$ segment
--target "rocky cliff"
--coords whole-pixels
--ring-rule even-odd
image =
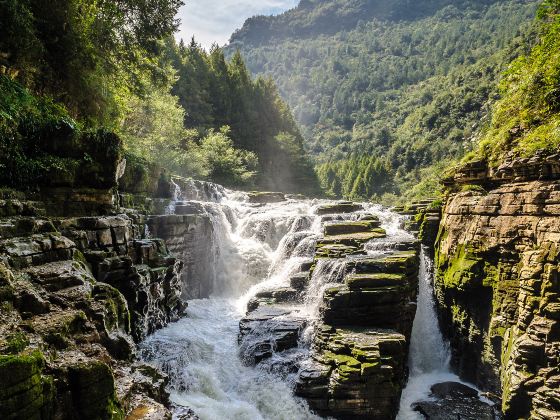
[[[557,158],[536,156],[535,158],[507,162],[495,171],[482,164],[457,174],[449,184],[463,190],[451,194],[445,206],[436,249],[436,276],[435,287],[440,310],[441,324],[452,345],[454,366],[463,377],[496,394],[501,398],[506,419],[530,418],[541,419],[557,418],[560,405],[557,389],[560,382],[559,359],[560,337],[559,267],[560,237],[560,185],[558,181]]]
[[[166,376],[137,360],[136,345],[148,335],[181,317],[186,307],[183,299],[185,272],[192,278],[192,258],[183,259],[172,256],[166,243],[150,234],[150,229],[162,234],[170,231],[182,237],[178,244],[188,254],[193,239],[205,234],[206,219],[202,216],[166,216],[165,211],[170,202],[173,185],[167,176],[154,169],[146,175],[138,165],[131,165],[123,182],[121,195],[116,194],[117,179],[125,172],[126,161],[121,158],[119,138],[106,134],[111,147],[96,149],[85,144],[63,144],[51,152],[59,155],[87,153],[92,162],[70,175],[53,174],[50,180],[38,180],[37,185],[24,191],[0,188],[0,413],[4,419],[164,419],[171,418]],[[148,217],[148,211],[159,216]],[[177,243],[170,241],[171,249]]]

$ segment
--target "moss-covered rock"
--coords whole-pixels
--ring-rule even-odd
[[[354,221],[336,222],[326,223],[324,227],[324,232],[325,236],[329,236],[358,233],[371,232],[380,227],[380,222],[377,220],[368,220],[366,221]]]
[[[559,269],[558,258],[560,223],[558,207],[558,183],[544,182],[520,182],[507,184],[483,193],[470,190],[451,195],[445,207],[436,250],[436,266],[435,287],[444,333],[450,339],[453,354],[452,363],[462,377],[501,396],[504,415],[506,419],[529,418],[554,418],[560,407],[554,385],[559,375],[556,349],[560,343],[559,320],[560,304],[560,286],[557,280]]]
[[[45,361],[43,355],[37,351],[25,354],[13,355],[0,355],[0,410],[3,418],[13,420],[26,419],[47,420],[52,415],[54,390],[52,377],[44,374]]]
[[[406,378],[406,361],[407,347],[405,337],[399,334],[381,330],[354,327],[334,328],[328,325],[323,325],[318,331],[314,341],[313,362],[307,365],[299,374],[296,384],[296,395],[306,398],[313,410],[325,417],[385,420],[396,416],[402,387]]]
[[[69,367],[68,372],[69,384],[72,397],[73,407],[79,417],[86,420],[117,420],[124,419],[124,414],[116,397],[114,378],[111,369],[105,363],[98,361],[92,361],[90,362],[76,365]]]

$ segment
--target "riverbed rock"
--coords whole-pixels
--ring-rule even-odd
[[[265,204],[270,203],[274,203],[286,201],[286,197],[283,193],[279,192],[251,192],[247,194],[249,203]]]
[[[134,413],[135,418],[169,418],[167,395],[162,384],[142,373],[134,373],[131,367],[136,352],[133,338],[138,340],[178,317],[185,308],[181,300],[180,261],[170,255],[162,240],[144,240],[140,238],[142,230],[130,216],[121,216],[44,219],[21,216],[0,219],[0,225],[8,227],[0,240],[0,380],[0,408],[3,418],[63,418],[106,419],[123,418],[128,413]],[[135,378],[135,387],[124,386],[131,376]],[[16,383],[11,383],[13,377],[18,378]]]
[[[496,408],[480,399],[478,391],[466,385],[456,382],[445,382],[436,384],[431,387],[431,396],[433,400],[419,402],[413,405],[414,410],[420,412],[427,420],[447,420],[451,419],[480,420],[500,420],[501,414]]]
[[[215,246],[213,242],[214,230],[211,219],[206,215],[192,214],[190,215],[172,215],[152,216],[147,219],[148,229],[152,236],[164,239],[167,247],[172,254],[182,261],[181,282],[184,286],[182,296],[184,300],[193,299],[208,298],[213,291],[215,273],[214,269],[216,257]]]
[[[372,232],[374,229],[379,228],[381,224],[378,219],[373,220],[350,221],[340,222],[332,222],[324,224],[324,232],[325,236],[338,235],[358,233],[368,232]]]
[[[316,214],[321,215],[325,215],[347,213],[352,213],[363,209],[363,206],[360,204],[344,201],[331,204],[327,204],[321,205],[316,208]]]
[[[296,395],[306,398],[313,410],[324,417],[367,419],[387,419],[396,417],[401,390],[405,380],[407,346],[405,336],[391,331],[352,327],[336,328],[325,325],[318,331],[314,344],[313,361],[303,366],[296,385]]]
[[[249,364],[256,364],[263,360],[272,356],[274,352],[281,352],[298,346],[300,335],[307,324],[307,320],[303,317],[292,314],[293,308],[279,305],[269,304],[271,305],[262,305],[250,313],[240,321],[240,332],[239,336],[240,352],[245,362]]]

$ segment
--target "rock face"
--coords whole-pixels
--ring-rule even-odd
[[[412,250],[394,252],[387,256],[374,257],[353,257],[346,262],[341,285],[332,287],[325,291],[320,309],[320,320],[312,347],[312,361],[303,367],[296,384],[296,394],[307,399],[312,409],[325,417],[346,418],[381,419],[394,418],[397,413],[401,392],[406,380],[407,370],[408,345],[414,316],[418,274],[418,249],[411,243]]]
[[[162,240],[142,239],[143,218],[138,216],[134,219],[125,215],[48,219],[26,216],[13,211],[9,217],[0,218],[0,411],[5,419],[52,419],[56,418],[119,419],[134,414],[133,418],[170,418],[164,377],[149,367],[134,363],[136,342],[180,316],[185,308],[181,296],[180,261],[170,255]]]
[[[147,221],[148,229],[153,236],[164,239],[167,246],[172,254],[178,257],[184,265],[181,275],[181,282],[184,286],[183,299],[193,299],[208,298],[213,290],[214,269],[216,256],[212,241],[213,235],[213,226],[209,217],[201,214],[183,215],[150,216]]]
[[[445,206],[436,253],[436,276],[435,287],[445,334],[450,338],[453,351],[453,363],[463,377],[502,396],[502,408],[507,419],[529,418],[540,419],[557,418],[560,408],[558,393],[560,378],[558,351],[560,347],[560,284],[558,280],[560,240],[560,184],[555,180],[505,183],[487,192],[468,191],[452,195]],[[509,180],[521,171],[513,162],[502,178]],[[555,162],[542,158],[548,175],[556,170]],[[529,165],[533,175],[535,165]]]
[[[372,240],[382,240],[387,236],[376,216],[360,213],[348,215],[362,209],[361,205],[343,202],[316,208],[317,214],[324,214],[324,235],[317,239],[313,259],[302,263],[298,272],[289,278],[289,287],[279,287],[259,292],[248,304],[248,315],[241,320],[239,337],[240,351],[247,363],[256,364],[268,360],[266,368],[274,367],[278,359],[283,360],[280,371],[297,374],[295,394],[306,399],[313,411],[324,417],[346,419],[387,419],[396,417],[402,389],[406,380],[409,341],[415,309],[418,274],[418,244],[412,241],[398,245],[401,250],[387,249],[376,257],[367,255],[365,244]],[[310,301],[318,301],[317,316],[309,316]],[[302,345],[303,331],[311,344]],[[284,352],[282,357],[273,357],[276,352]]]

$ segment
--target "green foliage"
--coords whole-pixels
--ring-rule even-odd
[[[489,107],[496,95],[499,75],[524,46],[520,34],[525,34],[536,8],[537,1],[506,0],[446,0],[428,1],[334,0],[328,2],[305,0],[295,9],[279,16],[251,18],[232,38],[228,53],[240,48],[252,73],[273,77],[303,128],[307,148],[315,158],[320,172],[323,164],[362,155],[383,158],[392,170],[393,186],[385,188],[388,199],[395,199],[391,194],[437,194],[437,177],[421,184],[423,170],[439,162],[461,158],[475,144]],[[350,184],[343,172],[339,184]]]
[[[4,73],[14,77],[35,92],[48,95],[65,104],[72,116],[112,126],[119,114],[121,97],[132,92],[141,92],[144,87],[141,82],[143,75],[149,75],[154,82],[166,77],[157,60],[161,46],[158,41],[173,33],[177,26],[175,17],[182,2],[178,0],[162,0],[155,2],[148,0],[99,1],[75,0],[1,0],[0,5],[0,62]]]
[[[377,199],[382,194],[392,192],[391,180],[393,175],[391,167],[385,160],[369,156],[365,156],[328,162],[317,166],[317,172],[323,188],[328,195],[335,197],[343,197],[349,199]]]
[[[254,153],[242,150],[234,149],[233,142],[229,137],[229,127],[224,127],[218,132],[211,130],[208,134],[202,141],[200,147],[203,158],[208,168],[208,178],[223,185],[233,187],[247,185],[253,180],[256,174],[254,170],[257,167],[258,159]]]
[[[0,185],[21,189],[32,189],[42,186],[70,186],[78,183],[84,186],[110,188],[114,183],[114,178],[111,174],[111,166],[116,166],[121,150],[120,140],[113,134],[100,130],[87,130],[70,117],[63,107],[56,104],[48,97],[36,97],[18,83],[0,74]]]
[[[506,152],[511,151],[522,156],[530,156],[538,150],[555,151],[560,145],[560,2],[556,0],[545,0],[538,11],[539,25],[538,42],[529,53],[514,60],[505,74],[500,87],[501,98],[495,105],[492,111],[492,120],[485,132],[476,153],[465,157],[465,161],[476,158],[486,158],[493,164],[498,164]]]
[[[193,39],[188,46],[168,43],[168,57],[177,70],[178,79],[172,89],[184,110],[184,120],[186,128],[198,130],[203,136],[208,133],[207,141],[201,143],[204,159],[209,160],[214,148],[209,148],[211,143],[220,140],[219,148],[224,148],[230,151],[224,158],[228,168],[233,162],[244,163],[236,166],[242,173],[235,174],[229,168],[225,172],[217,155],[209,164],[209,179],[239,186],[254,179],[258,188],[315,194],[319,191],[317,178],[303,148],[303,138],[288,106],[282,101],[272,80],[263,78],[252,79],[239,52],[235,53],[229,62],[225,59],[223,51],[215,45],[208,54]],[[226,126],[230,128],[227,135],[232,141],[231,145],[219,136],[225,135],[220,129]],[[231,148],[239,149],[235,153]]]

